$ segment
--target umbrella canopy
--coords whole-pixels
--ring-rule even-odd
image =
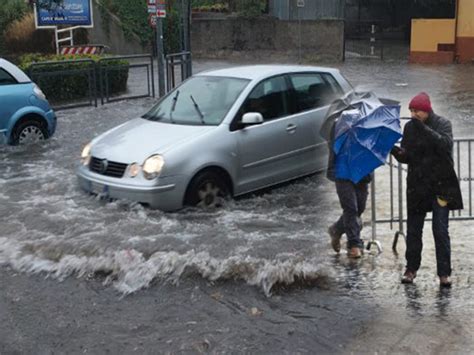
[[[340,101],[344,102],[334,103],[336,109],[332,112],[335,128],[333,150],[335,154],[335,172],[336,178],[352,180],[356,184],[364,177],[372,172],[378,167],[384,164],[391,149],[401,137],[400,116],[400,107],[394,100],[380,100],[372,92],[362,94],[354,94]],[[346,104],[346,109],[341,108]],[[332,118],[330,113],[328,119]]]

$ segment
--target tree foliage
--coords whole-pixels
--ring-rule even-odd
[[[1,0],[0,9],[0,50],[2,50],[4,46],[4,42],[3,37],[4,33],[8,26],[10,24],[14,21],[20,19],[27,13],[29,9],[24,0]]]

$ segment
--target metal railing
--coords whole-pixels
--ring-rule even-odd
[[[179,66],[180,72],[180,81],[183,81],[192,75],[192,69],[191,65],[192,61],[191,52],[182,52],[171,54],[166,56],[166,62],[167,84],[167,92],[171,91],[176,85],[176,77],[175,68]]]
[[[28,73],[30,77],[45,93],[54,109],[58,110],[90,106],[97,107],[98,99],[103,104],[121,100],[148,97],[155,97],[155,89],[153,59],[152,55],[132,55],[126,56],[101,58],[97,63],[91,59],[80,59],[32,63],[29,68]],[[143,70],[137,75],[132,75],[135,70]]]
[[[150,55],[130,55],[126,56],[101,58],[97,64],[99,76],[99,81],[101,104],[127,99],[133,99],[147,97],[155,97],[155,87],[154,78],[153,57]],[[127,71],[127,80],[129,78],[131,70],[140,68],[146,70],[146,91],[142,93],[138,90],[133,91],[128,89],[129,95],[112,95],[111,88],[112,81],[110,80],[111,76],[123,75],[126,69]],[[124,61],[124,64],[109,65],[110,62]],[[141,78],[138,82],[137,87],[143,88],[143,81]],[[143,59],[147,62],[138,62]]]
[[[78,60],[55,61],[49,61],[30,64],[28,73],[31,79],[41,88],[45,91],[48,97],[48,92],[54,92],[56,99],[50,100],[52,105],[55,110],[74,108],[88,106],[97,106],[96,63],[90,59],[76,59]],[[68,80],[70,82],[65,86],[67,89],[61,89]],[[84,90],[85,86],[87,92],[84,96]],[[65,65],[69,68],[64,69]]]
[[[400,237],[406,238],[404,227],[406,220],[404,213],[406,205],[406,199],[403,180],[406,178],[407,168],[399,163],[390,155],[387,165],[383,168],[376,175],[386,177],[388,168],[389,182],[389,216],[383,216],[378,219],[377,210],[376,179],[375,173],[371,188],[371,193],[372,213],[371,217],[372,235],[372,239],[368,244],[367,248],[370,249],[372,245],[376,245],[380,253],[381,250],[380,244],[376,239],[376,225],[382,223],[390,223],[390,228],[393,229],[395,224],[397,229],[394,235],[392,246],[392,250],[396,252],[398,242]],[[472,168],[472,160],[474,144],[474,138],[464,138],[462,139],[454,139],[454,149],[453,153],[454,163],[454,167],[459,181],[464,202],[464,209],[451,212],[450,220],[461,221],[474,220],[473,207],[473,198],[472,194],[474,178]],[[432,220],[429,215],[426,220]]]

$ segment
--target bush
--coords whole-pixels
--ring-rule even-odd
[[[236,3],[236,11],[243,16],[250,17],[254,17],[262,15],[264,12],[266,8],[266,1],[264,0],[241,0]]]
[[[0,50],[2,50],[4,46],[3,36],[5,30],[8,26],[11,23],[22,18],[26,14],[28,10],[28,6],[26,4],[24,0],[1,0],[0,11]]]
[[[89,75],[92,75],[91,69],[95,71],[97,87],[95,88],[98,93],[100,89],[98,61],[104,57],[93,55],[49,55],[45,56],[38,54],[29,54],[21,57],[19,67],[23,70],[28,73],[32,80],[36,82],[51,102],[62,102],[80,99],[89,97]],[[112,59],[101,62],[102,74],[108,71],[108,88],[106,88],[105,76],[102,84],[104,92],[108,89],[109,95],[115,94],[126,91],[128,78],[129,66],[129,62],[125,60],[116,59]],[[95,62],[93,66],[88,62],[75,62],[74,59],[91,59]],[[48,61],[59,62],[57,63],[40,65],[32,67],[32,63],[50,62]],[[94,86],[90,89],[94,90]]]

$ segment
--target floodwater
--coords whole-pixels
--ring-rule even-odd
[[[361,260],[349,261],[344,253],[337,255],[330,249],[326,230],[340,212],[333,185],[319,174],[231,201],[224,208],[214,211],[187,209],[174,213],[165,213],[125,201],[106,202],[79,190],[74,172],[82,146],[95,136],[146,111],[154,103],[153,98],[117,102],[103,106],[59,111],[57,134],[44,144],[27,147],[0,147],[0,272],[4,293],[0,301],[0,352],[130,352],[195,352],[320,353],[352,352],[465,353],[474,351],[473,262],[472,222],[451,222],[454,288],[440,291],[437,282],[433,242],[428,222],[425,227],[423,262],[414,286],[401,285],[399,281],[404,268],[404,244],[400,241],[397,255],[391,252],[392,232],[387,224],[376,227],[384,251],[380,256],[367,252]],[[436,111],[452,120],[455,137],[474,137],[474,66],[410,66],[405,63],[352,61],[339,66],[341,71],[358,88],[400,100],[405,109],[410,97],[422,90],[430,93]],[[199,62],[194,71],[231,65],[226,62]],[[371,238],[370,205],[365,215],[364,240]],[[386,199],[379,199],[377,211],[385,211],[390,208]],[[388,185],[381,183],[377,192],[384,196]],[[388,174],[382,172],[378,178],[382,183]]]

